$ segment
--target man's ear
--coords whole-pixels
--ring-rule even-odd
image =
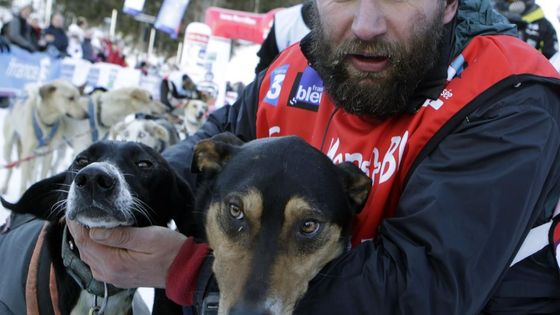
[[[336,165],[342,178],[344,188],[352,206],[354,207],[355,214],[359,213],[364,206],[366,202],[372,186],[372,180],[355,165],[350,162],[346,162]]]
[[[447,23],[451,22],[457,13],[458,8],[459,4],[459,0],[446,0],[445,3],[444,13],[443,20],[443,24],[447,24]]]
[[[240,139],[231,133],[227,132],[216,135],[209,139],[205,139],[196,144],[194,149],[193,158],[191,169],[194,172],[219,172],[227,162],[239,149],[239,147],[244,143]]]
[[[65,215],[65,202],[68,192],[68,188],[65,183],[67,172],[64,172],[35,183],[23,193],[19,201],[15,203],[10,203],[0,196],[0,201],[4,208],[19,213],[26,213],[31,214],[39,218],[52,221],[57,221]]]

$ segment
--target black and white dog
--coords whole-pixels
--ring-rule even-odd
[[[79,255],[65,226],[65,217],[90,227],[100,227],[166,225],[173,219],[179,230],[188,235],[197,234],[192,216],[193,195],[189,187],[156,151],[140,143],[103,141],[95,143],[76,157],[67,171],[35,183],[23,195],[17,203],[11,203],[2,198],[2,206],[12,211],[10,223],[5,224],[0,235],[0,313],[5,314],[86,314],[93,309],[101,307],[103,299],[104,314],[129,314],[135,290],[123,290],[94,280],[88,267],[79,259]],[[156,293],[153,313],[168,314],[181,311],[176,305],[172,305],[173,311],[167,309],[169,301],[163,301],[165,308],[159,304],[163,292]]]

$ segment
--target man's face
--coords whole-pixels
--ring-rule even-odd
[[[52,23],[53,26],[58,27],[63,27],[64,23],[64,18],[60,15],[56,14],[58,15],[53,16]]]
[[[382,119],[395,115],[413,111],[407,101],[428,70],[432,68],[436,61],[443,31],[443,25],[452,19],[454,14],[449,13],[443,0],[316,0],[316,7],[311,36],[313,42],[311,56],[313,66],[319,73],[325,82],[325,86],[337,105],[352,113]]]

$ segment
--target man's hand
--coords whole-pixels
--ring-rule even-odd
[[[80,258],[90,266],[94,278],[114,285],[121,288],[150,287],[165,288],[167,272],[170,266],[187,237],[166,227],[153,226],[141,228],[133,227],[121,227],[110,229],[104,229],[96,228],[88,229],[73,221],[67,220],[68,227],[80,252]]]

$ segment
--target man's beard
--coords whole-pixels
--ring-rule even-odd
[[[389,42],[381,38],[367,42],[354,38],[345,41],[337,47],[332,47],[322,27],[316,8],[313,8],[313,24],[310,36],[311,48],[308,56],[314,69],[318,72],[324,82],[325,87],[337,107],[341,107],[350,114],[363,115],[381,120],[406,113],[414,113],[417,109],[417,104],[410,104],[409,100],[421,81],[429,70],[433,68],[437,61],[444,28],[442,21],[443,17],[443,5],[434,19],[416,28],[408,43]],[[350,61],[346,57],[351,54],[375,56],[388,56],[390,68],[379,73],[358,71],[350,65]]]

